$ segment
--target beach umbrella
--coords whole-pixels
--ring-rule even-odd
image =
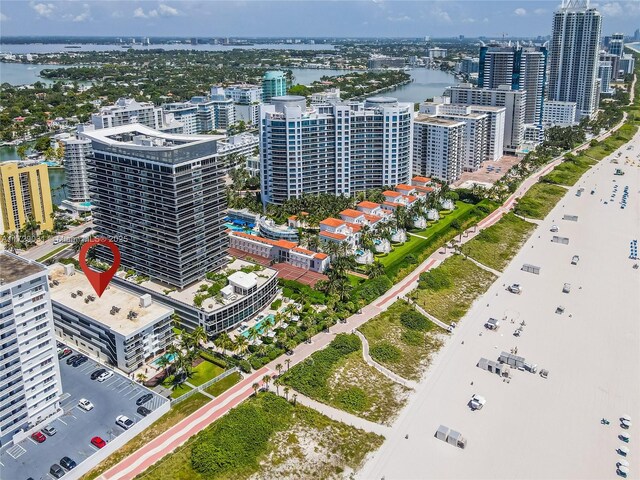
[[[632,426],[632,422],[627,420],[624,420],[624,418],[621,422],[621,426],[624,428],[630,428]]]
[[[618,459],[617,466],[620,467],[624,467],[628,468],[629,467],[629,463],[628,461],[624,459],[620,459],[619,461]]]
[[[620,455],[626,456],[629,452],[629,448],[625,446],[621,445],[622,446],[619,446],[617,450]]]

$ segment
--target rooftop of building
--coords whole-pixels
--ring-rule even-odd
[[[280,71],[267,71],[263,76],[263,80],[269,80],[281,78],[285,76],[284,72]]]
[[[380,204],[374,202],[368,201],[362,201],[357,204],[358,208],[359,207],[370,209],[374,209],[375,208],[380,207]]]
[[[52,301],[62,305],[85,316],[117,333],[126,336],[130,335],[170,315],[174,310],[151,300],[147,307],[141,306],[141,296],[131,293],[112,284],[107,287],[101,297],[97,296],[86,276],[69,265],[63,265],[58,263],[49,267],[50,292]],[[65,272],[72,272],[71,276]]]
[[[414,120],[417,123],[423,123],[432,125],[445,126],[450,127],[448,126],[453,126],[462,125],[463,122],[451,120],[446,119],[429,115],[422,114],[418,114]]]
[[[149,280],[140,284],[141,286],[159,293],[188,305],[195,305],[203,311],[207,313],[212,313],[226,306],[241,300],[244,296],[240,294],[235,294],[231,297],[227,299],[218,297],[214,295],[208,296],[207,289],[220,281],[223,277],[228,280],[235,272],[254,273],[257,287],[260,288],[278,273],[278,271],[235,258],[223,271],[212,273],[212,280],[205,279],[197,281],[186,287],[181,290],[177,290],[170,286],[157,281]],[[202,299],[200,306],[196,305],[196,298]]]
[[[104,144],[116,147],[125,147],[129,149],[134,149],[146,151],[164,151],[171,150],[175,151],[187,147],[214,142],[225,138],[225,135],[190,135],[167,133],[155,130],[142,124],[129,124],[125,125],[101,129],[97,129],[93,131],[85,132],[84,135],[94,141]]]
[[[319,225],[324,225],[332,227],[338,227],[344,224],[345,222],[341,220],[333,218],[329,218],[322,220]]]
[[[340,216],[345,216],[351,218],[357,218],[363,215],[363,212],[357,210],[351,209],[346,209],[340,212]]]
[[[18,281],[22,279],[46,270],[46,267],[34,261],[23,258],[6,251],[2,251],[0,254],[0,286]]]

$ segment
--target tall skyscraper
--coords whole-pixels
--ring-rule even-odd
[[[0,234],[7,232],[17,232],[23,227],[30,217],[40,224],[40,230],[53,230],[53,222],[51,215],[53,211],[52,200],[47,165],[36,165],[24,166],[18,162],[5,162],[0,164]]]
[[[114,239],[120,249],[122,266],[170,285],[182,288],[204,277],[206,273],[224,266],[228,239],[224,231],[223,219],[226,206],[223,177],[224,169],[217,152],[217,137],[167,134],[139,125],[126,125],[109,129],[102,129],[84,133],[92,142],[92,155],[88,157],[89,185],[96,231],[102,236]]]
[[[542,116],[544,96],[544,89],[546,81],[547,51],[546,47],[523,47],[518,44],[510,45],[494,45],[481,47],[479,65],[478,88],[485,88],[494,89],[507,84],[514,90],[522,90],[526,91],[525,123],[540,125],[542,121]]]
[[[549,51],[550,59],[548,99],[552,100],[576,102],[578,118],[591,116],[597,109],[597,103],[598,93],[597,84],[599,60],[599,47],[602,19],[600,14],[596,9],[589,6],[589,0],[563,0],[561,8],[554,13],[552,35]]]
[[[419,115],[414,119],[413,173],[430,177],[434,177],[446,183],[450,183],[458,179],[462,172],[464,160],[464,137],[465,123],[461,121],[451,120],[424,115]]]
[[[62,388],[54,334],[52,309],[46,267],[5,251],[0,253],[0,343],[1,396],[0,401],[0,444],[4,446],[25,427],[30,428],[43,422],[53,415],[61,413],[59,404]]]
[[[411,158],[413,105],[408,103],[399,103],[395,98],[385,97],[368,98],[365,102],[338,102],[318,104],[307,109],[305,96],[285,96],[272,99],[273,105],[262,105],[260,135],[261,175],[263,202],[280,204],[290,198],[308,194],[330,193],[337,195],[349,195],[372,188],[407,183],[411,177]]]
[[[611,37],[608,47],[609,53],[620,57],[624,54],[624,33],[614,33]]]
[[[89,195],[86,162],[86,158],[91,152],[91,142],[88,138],[83,138],[67,133],[62,133],[53,138],[63,148],[64,158],[64,164],[67,188],[66,193],[67,200],[74,202],[85,202],[89,200]]]
[[[270,102],[273,97],[283,96],[286,95],[287,83],[285,73],[281,71],[267,71],[264,75],[262,81],[262,100],[265,102]]]

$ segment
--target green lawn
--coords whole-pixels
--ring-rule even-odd
[[[199,386],[208,381],[211,380],[224,372],[224,369],[208,361],[204,360],[203,362],[196,366],[193,370],[193,375],[188,380],[188,382],[195,386]]]
[[[578,156],[579,157],[564,161],[553,169],[551,172],[543,177],[543,181],[560,185],[572,186],[581,178],[584,173],[597,163],[597,161],[585,155]]]
[[[60,246],[59,246],[36,260],[38,262],[42,262],[52,257],[63,250],[70,247],[72,245],[68,244],[64,244]]]
[[[369,320],[358,329],[366,337],[369,344],[370,354],[373,359],[398,375],[411,380],[419,380],[428,366],[431,356],[438,351],[443,342],[437,337],[446,332],[418,313],[407,303],[403,301],[397,301],[384,312]],[[401,322],[401,315],[406,312],[411,312],[421,317],[426,325],[424,329],[409,328]]]
[[[210,394],[214,396],[219,396],[227,390],[239,382],[243,378],[239,372],[234,372],[228,376],[216,382],[212,385],[206,388],[205,391]]]
[[[192,438],[183,446],[164,458],[137,478],[147,480],[204,480],[262,478],[336,478],[347,468],[354,470],[358,469],[368,453],[378,448],[383,443],[384,437],[334,421],[314,410],[299,404],[295,406],[272,393],[262,393],[247,400]]]
[[[175,399],[179,397],[192,390],[192,388],[185,384],[180,385],[174,388],[172,384],[173,376],[166,378],[162,385],[169,389],[172,389],[171,398]]]
[[[516,213],[525,217],[536,219],[544,219],[557,203],[567,192],[565,188],[555,185],[544,183],[537,183],[531,187],[523,197],[518,200],[515,209]]]
[[[148,443],[153,439],[197,410],[210,401],[210,398],[200,393],[195,393],[194,395],[176,405],[168,412],[146,429],[108,457],[95,468],[82,477],[81,480],[91,480],[98,477],[107,470]]]
[[[497,277],[466,259],[461,255],[454,255],[443,262],[439,267],[421,275],[432,281],[421,280],[419,287],[412,294],[417,303],[429,313],[446,323],[460,320],[466,313],[475,299],[484,293]]]
[[[512,213],[508,213],[501,218],[497,223],[481,232],[474,238],[461,247],[461,251],[479,262],[489,267],[502,271],[532,233],[535,228],[535,224],[523,220]]]
[[[422,238],[408,234],[410,240],[402,246],[397,247],[388,255],[379,259],[385,266],[386,275],[393,280],[397,281],[405,276],[413,270],[417,264],[423,261],[443,244],[455,236],[459,231],[451,227],[451,223],[456,219],[460,225],[460,230],[467,228],[478,221],[496,208],[495,204],[486,200],[475,206],[461,201],[456,202],[457,209],[424,230],[411,232],[426,238]],[[480,210],[479,207],[486,209],[486,213]],[[408,261],[407,256],[410,256],[411,261]]]
[[[590,148],[584,153],[590,157],[599,160],[609,155],[618,148],[629,141],[635,134],[638,128],[637,126],[631,125],[623,125],[617,132],[598,145]],[[623,153],[623,159],[625,156]]]
[[[297,391],[311,398],[375,422],[390,424],[406,402],[409,389],[389,379],[373,367],[363,361],[361,340],[354,334],[338,334],[328,347],[314,353],[305,361],[293,367],[281,377],[282,381]]]

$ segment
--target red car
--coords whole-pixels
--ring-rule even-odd
[[[36,431],[38,432],[34,432],[31,436],[32,439],[38,443],[42,443],[46,440],[46,436],[40,431]]]
[[[91,443],[96,447],[100,449],[106,446],[106,442],[100,437],[98,436],[91,438]]]

